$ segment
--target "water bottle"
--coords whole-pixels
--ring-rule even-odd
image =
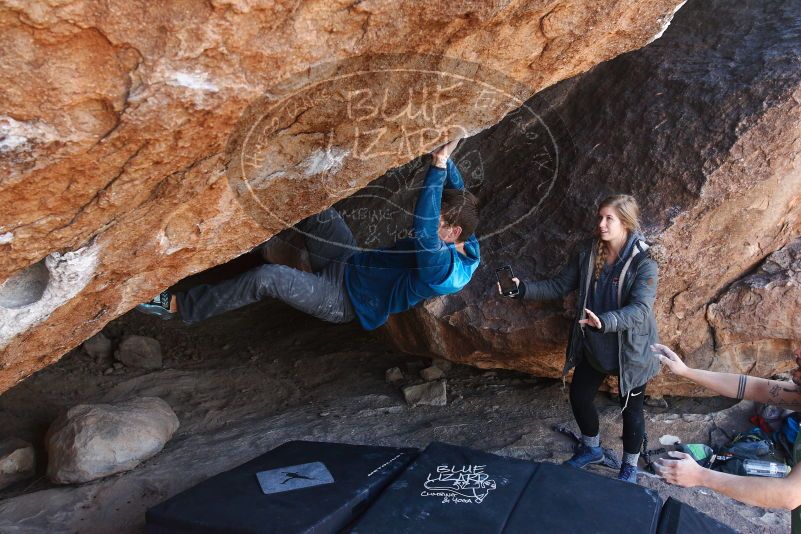
[[[777,478],[784,478],[790,471],[790,467],[785,464],[774,462],[760,460],[746,459],[743,463],[747,476],[759,476]]]

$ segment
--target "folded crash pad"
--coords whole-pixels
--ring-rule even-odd
[[[657,534],[682,534],[686,533],[699,534],[734,534],[736,531],[688,505],[670,497],[666,502],[661,513],[657,530]]]
[[[147,529],[150,534],[219,533],[335,533],[352,522],[369,504],[417,455],[417,449],[366,446],[300,441],[292,441],[284,444],[238,467],[210,478],[148,510],[146,514]]]
[[[351,533],[410,533],[417,534],[451,532],[467,534],[550,532],[589,532],[619,534],[623,532],[653,533],[656,529],[661,501],[656,491],[575,469],[547,463],[527,462],[455,446],[433,443],[421,453],[411,466],[390,485],[353,527]]]

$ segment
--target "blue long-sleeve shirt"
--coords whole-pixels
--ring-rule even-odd
[[[446,169],[430,166],[415,208],[414,221],[414,237],[397,240],[393,247],[355,253],[349,259],[345,271],[345,284],[356,315],[364,329],[372,330],[385,323],[389,315],[410,309],[422,301],[435,296],[458,292],[469,282],[480,261],[479,243],[473,234],[464,242],[465,254],[458,252],[453,244],[444,243],[438,235],[443,187],[464,189],[464,182],[455,164],[449,160]]]

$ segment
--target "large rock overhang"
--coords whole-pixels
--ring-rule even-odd
[[[406,129],[419,129],[426,118],[380,122],[370,117],[359,123],[362,128],[387,128],[385,136],[374,144],[375,156],[358,158],[341,151],[326,151],[333,132],[334,147],[350,146],[355,136],[354,116],[348,117],[341,85],[310,96],[311,108],[299,100],[272,124],[259,114],[275,112],[273,105],[343,72],[400,70],[435,71],[430,77],[360,77],[358,87],[377,97],[389,88],[387,116],[401,112],[407,103],[431,104],[430,93],[421,93],[442,72],[464,76],[471,82],[447,95],[457,102],[449,121],[471,134],[497,123],[509,109],[539,91],[627,51],[644,46],[662,33],[683,1],[573,1],[447,2],[435,9],[420,9],[420,4],[314,1],[292,4],[213,0],[174,2],[11,2],[0,8],[0,192],[0,281],[0,392],[47,365],[141,301],[182,278],[236,256],[303,217],[323,209],[390,169],[429,150],[444,132],[424,138],[401,151],[392,146]],[[479,87],[500,84],[512,91],[503,98],[488,99]],[[260,196],[241,185],[259,183]],[[254,141],[258,154],[247,153],[248,142]]]

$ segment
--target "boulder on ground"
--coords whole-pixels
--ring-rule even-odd
[[[397,385],[403,382],[405,379],[403,372],[401,371],[399,367],[392,367],[394,368],[387,369],[385,373],[385,378],[386,382],[393,385]]]
[[[35,452],[32,445],[18,438],[8,438],[0,440],[0,489],[20,480],[33,476],[35,472]]]
[[[411,406],[425,405],[438,406],[445,406],[447,402],[446,386],[446,382],[443,380],[407,386],[402,389],[406,402]]]
[[[97,334],[85,341],[82,346],[85,352],[90,356],[99,361],[101,361],[109,359],[113,353],[111,340],[101,332],[98,332]]]
[[[144,397],[114,404],[76,405],[54,421],[47,433],[46,444],[48,455],[47,477],[58,484],[82,483],[132,469],[142,462],[158,453],[172,436],[179,426],[178,418],[168,404],[160,398]]]
[[[149,337],[135,335],[131,335],[124,338],[120,344],[115,354],[116,359],[129,367],[135,367],[147,369],[157,369],[162,367],[162,355],[160,343],[156,340]]]
[[[422,379],[426,381],[430,381],[437,380],[445,376],[443,370],[436,366],[430,366],[420,371],[420,375]]]

